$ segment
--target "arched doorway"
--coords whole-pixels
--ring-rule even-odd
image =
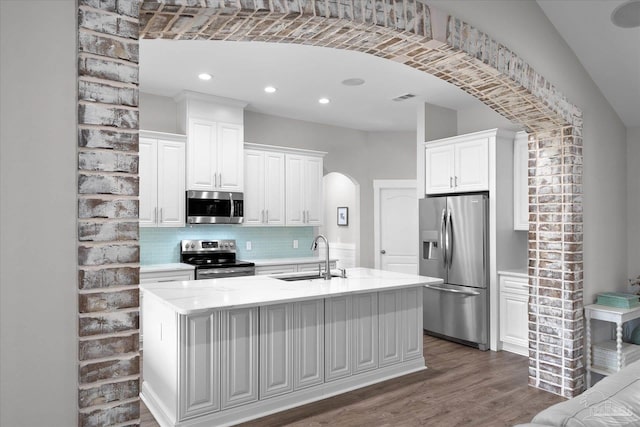
[[[99,385],[80,375],[80,387],[84,392],[116,383],[121,375],[136,376],[137,340],[137,320],[130,312],[137,307],[137,290],[139,250],[135,240],[137,207],[137,169],[131,166],[137,161],[138,99],[137,80],[138,37],[282,42],[308,44],[363,52],[407,64],[458,86],[509,119],[522,125],[529,133],[529,177],[530,217],[529,240],[530,384],[569,397],[579,394],[584,385],[582,362],[583,335],[582,330],[582,113],[546,80],[517,55],[482,32],[452,16],[443,15],[416,0],[391,3],[373,0],[342,2],[327,0],[274,1],[250,0],[235,2],[196,0],[97,2],[85,0],[79,6],[79,106],[78,110],[79,178],[79,313],[85,315],[86,301],[95,300],[97,288],[106,308],[104,313],[95,315],[96,321],[113,326],[100,333],[80,331],[79,347],[92,357],[82,360],[81,371],[107,361],[113,369],[101,377]],[[81,416],[123,422],[134,419],[138,385],[133,379],[127,393],[108,404],[82,408]],[[87,237],[86,228],[96,231]],[[84,350],[100,348],[95,354]],[[124,312],[128,322],[120,322]]]

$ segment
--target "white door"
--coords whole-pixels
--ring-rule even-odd
[[[265,185],[264,198],[265,222],[269,225],[285,225],[285,161],[283,153],[265,152],[264,161],[264,187]]]
[[[483,191],[489,189],[488,184],[488,138],[482,138],[477,140],[455,144],[455,155],[454,153],[455,165],[454,185],[456,191]]]
[[[244,156],[243,129],[241,125],[222,123],[218,123],[217,136],[217,150],[216,155],[217,173],[215,181],[217,190],[237,192],[243,192],[243,180],[244,176],[243,165]]]
[[[158,218],[158,225],[165,227],[184,227],[185,223],[185,146],[184,142],[158,140],[158,148],[157,152],[158,160],[158,207],[159,211]]]
[[[411,274],[418,274],[418,204],[416,188],[416,182],[412,180],[374,180],[374,191],[375,261],[375,266],[379,269]]]
[[[216,186],[217,172],[215,163],[217,131],[216,123],[204,120],[196,119],[189,119],[189,126],[187,148],[187,190],[194,190],[213,191]]]
[[[251,150],[245,150],[245,176],[244,181],[245,185],[244,200],[244,225],[261,225],[265,222],[264,215],[264,200],[265,199],[264,184],[264,165],[265,153],[261,151]]]
[[[139,218],[139,223],[141,227],[157,226],[157,186],[158,182],[157,169],[157,140],[148,138],[140,138],[139,143]]]

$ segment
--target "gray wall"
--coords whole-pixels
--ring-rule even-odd
[[[153,130],[159,132],[178,133],[178,104],[172,98],[145,93],[140,92],[139,97],[140,112],[139,117],[140,129],[149,130]]]
[[[625,288],[627,281],[627,195],[626,154],[627,148],[625,127],[570,49],[534,1],[516,1],[486,0],[473,2],[461,0],[427,0],[428,4],[438,7],[453,14],[487,33],[510,48],[560,89],[569,100],[583,110],[584,118],[583,138],[584,170],[583,183],[584,199],[584,267],[585,271],[584,294],[584,303],[593,303],[596,292]],[[635,218],[640,217],[640,212],[635,212]]]
[[[415,179],[415,132],[368,132],[290,119],[245,111],[244,135],[247,142],[318,150],[328,152],[324,162],[324,173],[339,172],[350,176],[360,184],[361,224],[361,265],[369,267],[374,266],[373,211],[373,179]]]
[[[627,163],[628,227],[628,278],[634,278],[640,276],[640,127],[627,128]]]
[[[77,376],[76,169],[76,5],[74,0],[2,1],[0,6],[0,179],[0,425],[8,427],[25,426],[72,426],[77,424]]]

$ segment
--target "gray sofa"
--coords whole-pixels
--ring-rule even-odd
[[[572,427],[601,426],[605,427],[617,426],[640,427],[640,361],[638,361],[603,379],[580,395],[567,401],[552,406],[538,413],[529,424],[523,424],[519,427],[563,426]]]

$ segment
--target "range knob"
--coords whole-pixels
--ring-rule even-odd
[[[195,245],[194,243],[191,243],[190,246],[192,249],[196,246]]]
[[[232,242],[230,242],[229,245],[230,248],[233,248],[234,247],[234,243]]]

